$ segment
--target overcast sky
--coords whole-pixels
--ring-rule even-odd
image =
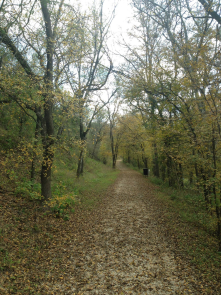
[[[130,4],[131,0],[105,0],[104,3],[104,14],[107,18],[108,17],[110,16],[116,4],[117,5],[116,7],[115,16],[111,25],[110,32],[111,30],[111,36],[108,42],[108,47],[112,54],[111,55],[113,59],[114,64],[118,63],[124,60],[116,55],[113,53],[120,52],[122,53],[122,46],[118,45],[118,43],[123,40],[122,39],[128,40],[127,36],[127,32],[131,27],[132,29],[132,25],[135,21],[132,20],[133,12],[132,8]],[[93,2],[99,4],[100,0],[93,0],[95,1],[87,0],[83,0],[79,1],[80,5],[85,9],[87,9],[91,6]]]
[[[132,20],[133,15],[133,11],[131,6],[130,5],[130,0],[118,0],[115,15],[111,28],[111,38],[109,42],[110,42],[110,50],[116,53],[117,52],[123,53],[122,50],[123,50],[122,46],[118,45],[119,42],[122,42],[122,39],[128,40],[127,35],[127,31],[131,29],[133,24],[133,18]],[[119,62],[123,59],[122,58],[114,56],[114,60]],[[106,0],[107,3],[114,5],[114,0],[110,0],[108,1]]]

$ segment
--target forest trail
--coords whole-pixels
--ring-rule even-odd
[[[156,213],[156,209],[151,201],[151,197],[153,188],[142,175],[126,167],[122,162],[118,161],[118,167],[121,171],[117,180],[109,191],[107,196],[102,203],[95,218],[89,221],[87,230],[80,237],[76,237],[70,259],[73,269],[69,282],[69,291],[65,291],[67,284],[51,285],[52,291],[55,291],[57,287],[62,294],[101,294],[156,294],[160,295],[175,294],[199,294],[193,287],[194,278],[186,272],[179,273],[176,260],[168,242],[161,232]]]

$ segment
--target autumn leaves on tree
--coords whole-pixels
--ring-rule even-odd
[[[221,165],[220,142],[221,137],[220,106],[221,56],[220,47],[221,37],[220,5],[218,1],[190,0],[132,0],[136,24],[129,34],[130,42],[121,41],[122,50],[120,54],[124,61],[119,66],[113,65],[107,42],[115,11],[107,18],[103,11],[104,4],[101,0],[98,6],[93,6],[85,11],[76,5],[70,5],[69,1],[61,0],[56,2],[45,0],[3,1],[0,7],[1,18],[0,31],[0,91],[1,131],[2,135],[0,139],[2,163],[6,177],[12,179],[16,169],[26,166],[30,178],[33,183],[40,181],[43,200],[51,199],[51,178],[54,159],[58,150],[75,159],[75,166],[77,177],[82,176],[84,159],[88,155],[105,163],[110,162],[114,169],[119,155],[127,162],[136,166],[149,169],[151,174],[172,186],[182,189],[187,186],[203,194],[207,210],[216,216],[217,230],[221,250]]]
[[[35,127],[33,151],[30,155],[32,164],[31,179],[35,179],[36,142],[41,139],[41,148],[42,152],[41,159],[41,194],[45,200],[51,199],[51,174],[56,142],[61,140],[65,128],[66,118],[74,116],[74,112],[78,114],[80,136],[79,140],[80,152],[77,176],[83,171],[83,152],[86,135],[89,130],[92,121],[103,105],[97,98],[93,99],[106,83],[111,72],[112,63],[105,47],[107,35],[113,15],[104,23],[103,18],[103,4],[101,0],[99,8],[92,7],[92,13],[87,15],[80,12],[78,7],[72,7],[63,0],[55,3],[47,0],[35,1],[28,0],[15,3],[11,1],[3,1],[1,5],[2,20],[0,29],[1,47],[2,56],[1,61],[2,65],[1,88],[2,92],[1,103],[4,107],[11,104],[17,104],[22,110],[24,115],[33,119]],[[91,119],[86,127],[84,119],[90,102],[91,112]],[[109,59],[109,66],[105,66],[105,58]]]
[[[123,70],[129,72],[124,78],[125,97],[133,109],[140,113],[145,127],[152,143],[152,170],[154,175],[161,178],[171,186],[177,186],[181,188],[184,186],[184,180],[203,193],[207,210],[216,214],[217,220],[217,231],[221,247],[221,205],[220,176],[220,61],[220,17],[218,11],[219,3],[215,1],[201,1],[197,3],[193,1],[138,1],[134,0],[133,4],[138,23],[135,29],[131,32],[131,36],[137,41],[134,46],[124,44],[128,49],[128,55]]]

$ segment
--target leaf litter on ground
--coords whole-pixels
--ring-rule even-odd
[[[0,223],[1,227],[0,238],[0,294],[103,294],[205,294],[220,294],[219,284],[211,286],[197,275],[194,268],[174,250],[176,246],[167,234],[165,221],[154,197],[155,188],[138,173],[127,168],[119,162],[118,164],[121,172],[115,184],[111,186],[105,194],[101,196],[102,201],[92,210],[83,210],[79,205],[68,221],[61,218],[55,218],[55,214],[44,214],[41,207],[38,203],[6,193],[0,195]]]

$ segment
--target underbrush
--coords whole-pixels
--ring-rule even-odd
[[[218,250],[218,240],[216,236],[217,225],[217,221],[214,213],[206,210],[206,208],[203,196],[189,189],[178,190],[167,186],[159,179],[151,177],[148,179],[153,183],[158,186],[156,190],[156,198],[159,205],[163,212],[168,227],[167,229],[170,236],[174,240],[177,247],[177,252],[189,259],[192,264],[198,269],[202,281],[212,282],[220,284],[221,280],[221,254]]]
[[[74,212],[76,205],[92,209],[99,199],[99,194],[109,186],[116,178],[118,174],[117,170],[115,171],[109,166],[95,160],[86,157],[84,160],[84,173],[80,178],[76,178],[77,162],[76,157],[70,156],[70,154],[59,149],[55,155],[52,172],[52,197],[45,205],[54,213],[56,217],[62,217],[67,220],[70,214]],[[0,184],[0,190],[13,192],[18,197],[26,198],[28,200],[36,201],[40,203],[42,201],[40,181],[40,173],[39,168],[36,172],[36,180],[34,181],[30,180],[30,165],[29,161],[25,162],[23,158],[21,162],[18,166],[14,165],[14,158],[7,162],[7,169],[1,171]]]

